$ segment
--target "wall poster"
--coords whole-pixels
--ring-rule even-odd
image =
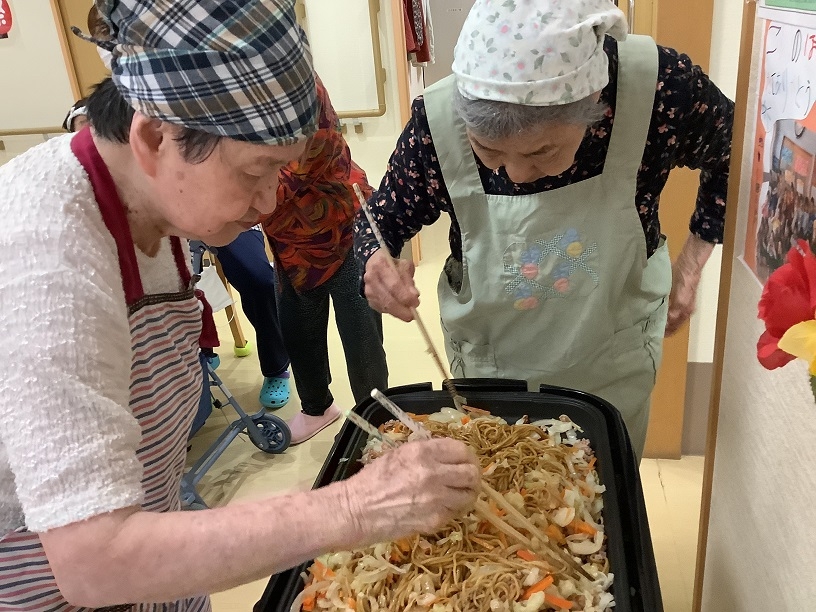
[[[814,173],[816,148],[816,29],[770,20],[765,22],[762,63],[760,73],[758,120],[754,139],[748,226],[743,259],[763,285],[771,273],[783,264],[787,253],[796,239],[805,239],[816,253],[816,177]],[[816,0],[803,2],[813,4],[816,11]]]

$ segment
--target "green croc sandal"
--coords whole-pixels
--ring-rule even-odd
[[[268,409],[275,410],[284,406],[290,400],[290,373],[287,371],[276,377],[265,377],[264,382],[259,395],[259,401],[261,405]]]

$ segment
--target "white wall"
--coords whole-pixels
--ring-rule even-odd
[[[731,100],[735,99],[740,39],[740,27],[744,0],[715,0],[713,17],[710,77]],[[722,261],[722,249],[718,245],[704,270],[698,293],[697,310],[690,323],[689,362],[712,362],[713,356],[721,261]]]
[[[761,287],[749,270],[735,257],[732,277],[710,515],[705,566],[702,612],[773,610],[813,610],[816,602],[816,582],[813,569],[816,565],[816,460],[816,405],[808,384],[806,363],[798,361],[774,371],[765,371],[756,359],[756,341],[765,328],[756,316]],[[733,194],[730,205],[739,203],[735,249],[737,257],[743,252],[747,224],[754,131],[758,101],[756,78],[752,78],[748,98],[746,138],[740,194]],[[762,37],[757,27],[752,72],[756,76]]]
[[[60,125],[74,100],[67,74],[56,25],[49,0],[10,0],[14,24],[8,39],[0,40],[0,129],[36,128]]]
[[[323,75],[322,69],[335,71],[330,78],[322,76],[334,105],[338,111],[361,99],[354,91],[361,87],[366,91],[372,91],[374,75],[371,71],[370,46],[361,45],[349,46],[346,41],[358,37],[370,37],[370,28],[366,17],[361,17],[358,10],[333,13],[333,20],[322,19],[307,21],[306,28],[310,41],[321,41],[312,44],[316,69]],[[369,180],[376,188],[384,174],[387,162],[403,127],[400,116],[398,87],[396,79],[396,61],[404,61],[404,50],[397,51],[392,23],[391,4],[389,0],[380,0],[379,22],[383,64],[386,72],[386,114],[382,117],[359,119],[363,129],[362,133],[356,133],[352,120],[345,120],[348,129],[345,135],[355,161],[366,171]],[[329,3],[336,3],[338,0],[305,0],[307,19]],[[355,5],[367,6],[367,0],[353,0]],[[338,57],[344,60],[338,63]]]

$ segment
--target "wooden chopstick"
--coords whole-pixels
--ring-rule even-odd
[[[496,503],[499,508],[505,511],[517,521],[527,531],[533,536],[540,540],[547,551],[562,561],[566,563],[573,569],[589,580],[594,580],[573,557],[553,543],[548,536],[544,533],[529,519],[523,515],[520,511],[507,501],[503,495],[494,489],[483,479],[482,482],[482,489],[485,494]]]
[[[495,515],[490,508],[487,503],[481,500],[477,500],[475,504],[475,510],[478,515],[497,529],[531,552],[535,550],[535,547],[530,539],[525,536],[501,518]],[[570,578],[574,578],[576,576],[568,572],[558,572]],[[571,564],[567,564],[567,569],[575,569]],[[558,560],[564,562],[559,557]]]
[[[431,432],[413,419],[379,390],[375,388],[371,392],[371,397],[388,410],[395,418],[412,432],[423,438],[429,439],[432,437]]]
[[[452,382],[449,374],[436,349],[424,323],[416,309],[411,307],[410,311],[419,328],[425,342],[427,351],[432,357],[443,378],[443,384],[453,399],[455,407],[460,410],[467,400],[459,394]],[[380,247],[388,256],[388,260],[393,270],[397,270],[396,266],[382,235],[358,184],[354,183],[353,187],[362,209],[377,240]]]
[[[395,449],[398,445],[392,440],[382,433],[375,427],[358,414],[352,411],[347,411],[345,414],[348,420],[361,429],[390,448]]]
[[[506,512],[522,525],[524,529],[539,540],[550,557],[565,564],[569,568],[591,581],[593,579],[574,558],[551,542],[550,538],[510,503],[482,477],[481,489],[489,499],[493,500],[499,508]],[[475,512],[497,529],[532,551],[534,547],[532,541],[491,511],[490,507],[478,498],[475,503]],[[420,423],[414,421],[403,411],[375,388],[370,395],[413,432],[423,432],[430,438],[430,431]],[[396,447],[395,443],[386,437],[376,428],[356,413],[349,411],[347,416],[354,424],[392,448]],[[405,422],[406,418],[410,423]]]

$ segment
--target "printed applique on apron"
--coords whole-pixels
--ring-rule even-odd
[[[143,510],[154,512],[180,511],[180,482],[185,464],[187,440],[202,392],[203,378],[198,356],[198,343],[202,322],[200,306],[194,292],[184,250],[178,238],[172,238],[172,247],[180,278],[185,290],[173,294],[146,295],[143,289],[133,244],[123,205],[119,199],[112,179],[94,144],[89,130],[82,130],[72,140],[72,149],[89,176],[106,226],[116,241],[131,333],[132,357],[130,389],[130,408],[142,429],[142,440],[137,453],[144,470],[142,482],[144,493]],[[21,529],[4,537],[0,543],[0,611],[85,612],[90,609],[72,606],[62,597],[37,534]],[[107,611],[158,612],[210,612],[209,596],[200,596],[167,603],[121,605],[103,609]]]
[[[649,401],[661,355],[671,281],[671,266],[665,241],[647,261],[645,237],[635,204],[637,173],[641,163],[652,112],[657,71],[657,47],[651,38],[631,35],[619,47],[619,66],[616,114],[603,174],[547,192],[518,196],[486,195],[463,123],[454,113],[451,97],[456,84],[452,76],[430,87],[425,94],[425,107],[443,175],[462,234],[462,288],[456,293],[443,272],[438,287],[441,316],[453,376],[523,379],[532,391],[545,384],[574,388],[601,396],[621,411],[638,457],[642,451],[648,422]]]
[[[599,283],[599,277],[596,270],[598,254],[597,243],[587,243],[576,228],[570,228],[548,239],[536,239],[532,243],[520,242],[508,246],[504,254],[504,271],[511,276],[504,286],[506,290],[514,299],[513,307],[517,310],[529,310],[539,307],[546,299],[564,298],[578,294],[587,295],[596,289]]]

